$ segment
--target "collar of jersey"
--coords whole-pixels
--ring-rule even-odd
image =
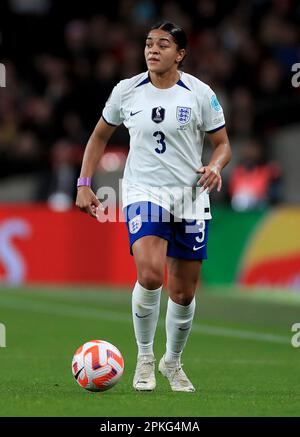
[[[180,72],[180,77],[178,81],[171,87],[167,88],[158,88],[153,85],[150,78],[149,71],[147,74],[147,77],[140,82],[136,87],[138,87],[148,83],[151,83],[156,89],[161,90],[167,90],[171,89],[176,85],[178,85],[190,91],[190,90],[184,83],[181,79],[182,75],[182,72]]]

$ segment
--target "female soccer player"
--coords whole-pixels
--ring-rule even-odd
[[[139,391],[152,391],[156,386],[153,344],[159,313],[160,299],[166,264],[168,269],[167,288],[169,296],[166,317],[166,351],[159,364],[159,370],[168,380],[173,391],[194,392],[195,388],[182,369],[181,356],[190,332],[195,310],[195,293],[198,282],[202,260],[207,258],[206,252],[208,225],[210,217],[209,194],[215,187],[219,192],[222,185],[220,173],[231,157],[231,150],[226,132],[223,110],[211,88],[193,76],[179,70],[186,53],[187,38],[183,30],[171,22],[163,22],[151,28],[146,38],[145,57],[148,71],[119,82],[114,89],[104,108],[102,115],[89,140],[85,151],[78,185],[77,206],[95,218],[101,205],[90,187],[91,178],[108,141],[117,126],[123,123],[128,128],[130,136],[130,149],[125,168],[122,192],[123,204],[130,240],[130,250],[134,257],[137,270],[137,281],[132,292],[132,311],[134,328],[138,349],[137,364],[132,386]],[[201,157],[205,132],[209,135],[213,148],[211,159],[208,165],[202,166]]]

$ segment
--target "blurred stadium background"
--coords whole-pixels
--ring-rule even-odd
[[[133,335],[126,324],[131,342],[124,344],[124,317],[129,322],[130,294],[116,291],[114,298],[109,287],[128,290],[135,282],[134,263],[128,252],[127,234],[123,223],[99,223],[75,209],[76,182],[86,141],[100,116],[106,100],[117,81],[145,70],[143,51],[145,33],[150,25],[163,17],[184,27],[189,37],[189,47],[184,69],[209,84],[216,92],[224,108],[228,130],[233,150],[233,160],[224,171],[224,190],[212,196],[213,217],[209,246],[209,259],[203,267],[200,313],[209,326],[198,327],[206,359],[199,364],[191,352],[199,349],[195,337],[191,339],[190,362],[208,377],[203,387],[208,392],[214,383],[209,372],[212,367],[224,384],[216,388],[202,414],[276,414],[297,415],[300,400],[292,370],[296,365],[295,350],[290,346],[291,324],[300,321],[299,301],[300,281],[300,123],[300,87],[292,85],[292,66],[300,61],[300,6],[298,0],[188,0],[184,2],[160,0],[97,2],[91,1],[67,3],[56,0],[0,0],[0,61],[6,68],[6,87],[0,88],[0,297],[2,308],[0,321],[6,324],[11,341],[4,364],[9,367],[14,354],[23,353],[28,367],[38,366],[25,351],[26,343],[38,357],[41,336],[46,335],[52,348],[58,347],[51,338],[61,338],[60,353],[67,366],[73,352],[81,342],[98,335],[97,307],[102,320],[101,334],[124,351],[125,362],[134,367]],[[100,163],[93,181],[94,188],[109,186],[117,191],[128,151],[128,134],[123,126],[114,135]],[[73,386],[65,396],[73,395],[68,409],[59,411],[55,389],[47,411],[33,395],[23,404],[10,394],[16,410],[3,409],[1,414],[64,414],[81,414],[80,399],[74,408]],[[243,387],[245,380],[245,364],[259,375],[259,381],[250,373],[253,392],[245,388],[250,404],[243,400],[243,390],[234,392],[222,403],[235,382],[227,376],[232,373]],[[105,316],[106,307],[108,311],[127,311],[119,320]],[[48,377],[52,381],[52,365],[62,372],[53,357],[49,356]],[[123,412],[108,402],[105,412],[117,415]],[[25,369],[20,367],[15,372],[12,384],[21,379]],[[197,407],[190,405],[181,415],[197,415]],[[152,410],[155,415],[177,411],[175,404],[173,410]],[[27,343],[19,338],[20,325],[27,335]],[[220,344],[212,346],[209,339],[215,335]],[[207,143],[203,162],[208,160],[210,149]],[[255,399],[257,384],[261,387],[260,400]],[[76,317],[86,318],[79,330]],[[280,381],[277,392],[272,392],[272,383]],[[94,404],[84,413],[97,414]],[[62,386],[69,375],[69,369],[60,380]],[[90,286],[96,287],[97,292],[87,291]],[[147,404],[137,414],[145,414]],[[256,355],[262,360],[250,361]],[[230,359],[237,353],[235,363]],[[50,353],[43,349],[43,357]]]
[[[90,1],[67,8],[62,2],[50,0],[3,0],[1,4],[1,62],[6,68],[6,87],[0,88],[0,194],[1,240],[0,275],[3,283],[50,282],[114,283],[130,285],[135,270],[128,254],[125,226],[113,224],[98,226],[87,217],[79,217],[74,208],[75,187],[86,142],[114,85],[120,80],[146,70],[143,55],[144,36],[149,26],[163,16],[186,28],[189,38],[189,49],[184,69],[210,84],[219,96],[225,111],[228,129],[234,153],[232,162],[224,171],[224,189],[221,194],[212,196],[215,217],[211,234],[210,263],[204,269],[205,282],[275,285],[299,288],[300,278],[299,191],[300,89],[292,86],[292,67],[300,58],[299,22],[300,18],[299,2],[291,0],[264,0],[219,2],[212,0],[193,0],[185,2],[119,0],[109,4]],[[94,187],[110,186],[118,190],[128,150],[128,135],[125,128],[120,128],[112,139],[101,161],[94,179]],[[40,255],[42,243],[52,265],[51,273]],[[203,156],[206,163],[210,152],[208,145]],[[105,239],[105,257],[101,251]]]

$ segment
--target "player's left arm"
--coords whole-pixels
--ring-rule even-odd
[[[210,141],[214,149],[209,164],[200,168],[197,173],[202,175],[197,184],[201,186],[203,191],[207,188],[210,193],[216,186],[218,191],[220,191],[222,187],[221,171],[231,159],[232,153],[225,126],[216,132],[212,133],[208,133]]]

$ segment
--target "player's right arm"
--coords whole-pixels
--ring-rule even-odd
[[[106,123],[102,117],[101,117],[88,141],[84,154],[80,175],[80,177],[92,177],[100,159],[103,154],[108,141],[117,127]],[[96,208],[101,206],[100,202],[90,187],[86,186],[80,186],[77,191],[76,206],[80,208],[80,210],[96,218]]]

